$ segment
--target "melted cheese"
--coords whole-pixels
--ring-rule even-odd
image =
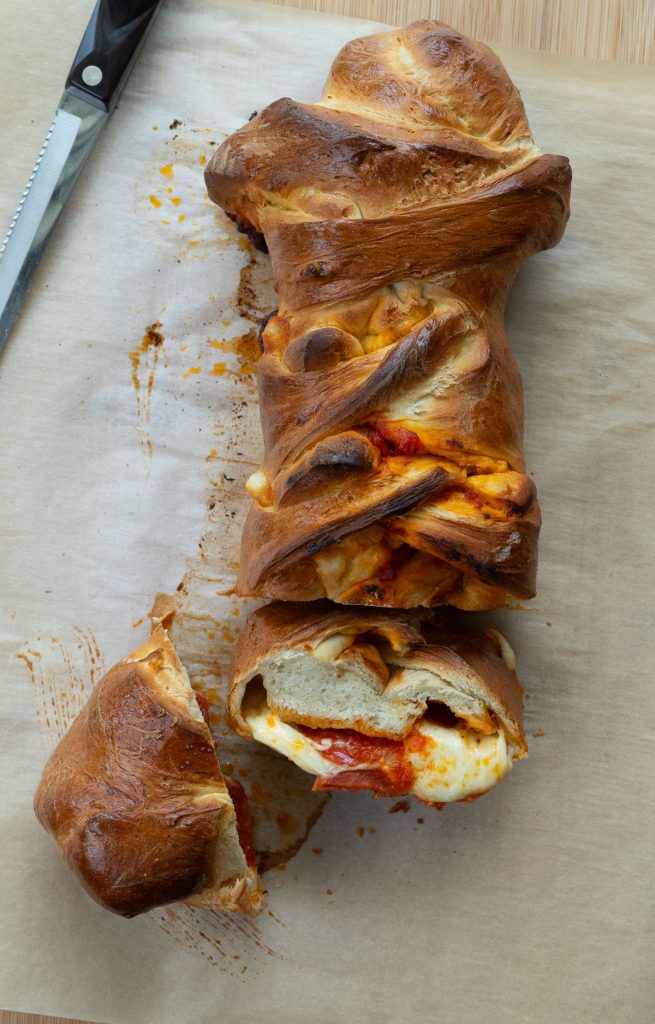
[[[245,717],[255,739],[284,755],[299,767],[308,772],[315,775],[331,774],[337,768],[320,753],[321,745],[310,739],[293,726],[282,721],[266,704],[262,703],[248,712]]]
[[[355,634],[335,633],[320,642],[312,648],[314,656],[326,661],[332,662],[342,653],[354,644],[355,640]]]
[[[429,802],[451,802],[484,792],[492,787],[510,770],[512,758],[503,733],[483,735],[465,727],[447,727],[421,720],[414,729],[425,742],[410,744],[405,750],[404,757],[414,770],[415,777],[411,792],[422,800]],[[345,769],[326,758],[322,752],[329,747],[329,741],[319,742],[305,735],[292,725],[284,722],[263,702],[248,712],[246,719],[256,740],[278,751],[305,771],[315,775],[334,775]]]
[[[490,735],[485,735],[465,727],[445,727],[426,721],[418,722],[414,730],[429,741],[417,751],[408,749],[405,756],[414,769],[416,775],[412,791],[417,797],[428,802],[456,801],[491,789],[510,770],[512,758],[507,746],[505,735],[501,732]]]

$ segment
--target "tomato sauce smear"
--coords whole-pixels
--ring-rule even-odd
[[[241,782],[224,780],[235,810],[237,831],[239,842],[244,854],[247,863],[250,868],[256,868],[256,856],[253,843],[253,835],[248,800]],[[204,720],[209,728],[210,724],[208,700],[203,692],[194,691],[196,699]]]
[[[194,691],[196,700],[204,720],[208,727],[210,727],[209,711],[209,707],[207,699],[204,693],[198,691]]]
[[[323,757],[337,765],[344,766],[344,770],[330,774],[317,776],[313,790],[339,789],[352,791],[370,790],[379,795],[397,796],[411,791],[416,774],[404,755],[405,749],[404,742],[378,737],[370,737],[353,730],[343,729],[317,729],[299,726],[302,732],[320,746]]]
[[[235,780],[226,781],[226,785],[235,809],[238,838],[247,863],[250,868],[256,868],[256,856],[254,848],[252,826],[247,796],[241,783]]]
[[[427,454],[427,450],[418,435],[413,431],[407,428],[382,421],[376,421],[372,423],[363,424],[354,428],[367,436],[383,457],[396,456],[406,456],[422,454]]]

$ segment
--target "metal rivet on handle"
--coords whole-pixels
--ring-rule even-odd
[[[88,65],[82,72],[82,79],[85,84],[92,87],[98,85],[102,80],[103,74],[100,68],[95,65]]]

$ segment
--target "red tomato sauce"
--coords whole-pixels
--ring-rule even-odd
[[[252,868],[256,867],[256,858],[253,843],[252,828],[247,797],[242,785],[237,781],[225,781],[235,809],[238,838],[248,866]],[[208,701],[204,693],[194,691],[197,702],[203,717],[208,727],[210,726]]]
[[[440,493],[439,498],[441,500],[459,496],[466,499],[479,509],[484,508],[484,501],[482,496],[476,491],[469,487],[458,485],[453,487],[445,489]]]
[[[427,450],[416,433],[406,428],[379,421],[369,424],[364,424],[355,428],[366,435],[374,446],[378,449],[383,457],[398,455],[405,456],[420,454],[426,454]]]
[[[208,727],[210,726],[208,701],[204,693],[194,691],[198,706]]]
[[[398,547],[391,550],[389,559],[377,570],[376,577],[381,581],[389,581],[395,578],[405,565],[415,553],[415,549],[408,544],[404,543]]]
[[[252,868],[256,867],[256,857],[253,842],[252,826],[249,809],[248,800],[243,787],[239,781],[226,781],[226,785],[235,809],[238,838],[248,866]]]

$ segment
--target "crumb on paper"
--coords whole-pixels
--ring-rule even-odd
[[[409,812],[409,805],[408,801],[404,800],[399,800],[388,810],[387,814],[392,814],[400,812],[405,813]]]
[[[365,832],[365,828],[362,826],[358,826],[356,830],[358,836],[361,838],[364,836]]]
[[[532,731],[532,736],[535,737],[541,737],[545,736],[545,731],[543,728],[539,727],[533,730]]]
[[[169,126],[169,130],[174,130],[179,127],[183,125],[182,121],[176,118],[171,122]]]
[[[323,852],[323,848],[319,847],[313,847],[312,850],[313,853],[318,856],[322,854]]]

